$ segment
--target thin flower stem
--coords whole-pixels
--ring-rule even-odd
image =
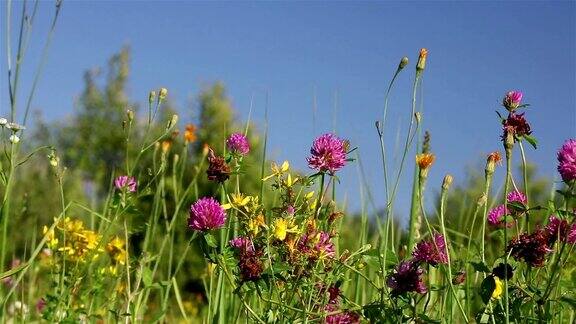
[[[506,172],[504,188],[504,205],[507,206],[507,194],[509,189],[510,181],[512,176],[511,172],[512,158],[512,146],[505,142],[506,168]],[[504,280],[505,288],[504,293],[505,301],[505,323],[508,324],[509,322],[509,304],[508,281],[508,275],[507,271],[504,271]],[[508,238],[508,227],[504,225],[504,250],[506,251],[507,242]],[[508,265],[509,253],[505,253],[504,263],[507,270]],[[505,210],[507,214],[507,209],[505,206]]]
[[[481,240],[481,246],[480,244],[481,250],[482,262],[486,264],[485,249],[485,245],[486,227],[488,212],[489,201],[491,184],[492,182],[493,173],[486,172],[485,179],[485,185],[483,195],[485,197],[483,215],[482,225]]]
[[[529,208],[530,204],[529,190],[528,177],[528,167],[525,154],[525,151],[523,147],[522,141],[519,141],[520,153],[521,151],[522,168],[524,187],[524,192],[526,199],[526,207]],[[526,231],[529,232],[529,214],[527,211],[525,214],[524,212],[525,219],[525,223]]]
[[[442,231],[443,231],[444,239],[446,243],[446,253],[448,261],[447,267],[442,267],[447,269],[447,273],[446,271],[445,274],[455,300],[460,311],[466,323],[468,323],[468,319],[465,311],[459,300],[456,292],[452,283],[451,267],[449,255],[448,245],[448,241],[446,235],[446,230],[443,224],[443,216],[442,197],[441,199],[441,210],[440,214]],[[423,196],[422,194],[425,184],[426,177],[419,176],[419,184],[418,188],[420,212],[421,212],[427,226],[427,228],[431,236],[436,249],[439,251],[439,249],[433,236],[433,231],[426,214],[424,209],[423,200]],[[444,191],[444,196],[446,194]]]
[[[409,128],[407,134],[405,146],[400,165],[400,170],[397,177],[393,194],[394,197],[398,185],[400,176],[405,160],[409,147],[411,141],[410,138],[411,133],[414,122],[416,110],[416,102],[417,92],[419,81],[421,75],[421,71],[417,70],[415,77],[413,88],[412,99],[412,108]],[[412,250],[414,244],[415,236],[414,238],[415,231],[417,208],[415,209],[418,200],[417,195],[418,190],[416,189],[417,183],[417,179],[415,178],[413,184],[413,188],[415,188],[412,193],[412,205],[409,222],[408,244],[407,247],[408,251]],[[417,178],[417,170],[415,175]]]

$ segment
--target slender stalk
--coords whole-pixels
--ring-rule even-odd
[[[411,210],[409,222],[409,226],[408,241],[407,250],[411,251],[413,247],[415,239],[418,210],[418,203],[419,198],[417,196],[418,192],[417,167],[415,173],[413,184]],[[397,187],[400,175],[405,159],[409,146],[410,139],[410,135],[413,125],[414,121],[414,117],[416,110],[416,98],[419,79],[420,79],[421,71],[417,70],[415,78],[413,87],[412,100],[412,108],[411,119],[404,150],[401,161],[400,169],[395,187]]]
[[[512,158],[512,151],[514,140],[510,134],[509,134],[504,143],[505,148],[506,162],[506,173],[504,187],[504,202],[505,206],[507,205],[507,194],[509,189],[510,181],[512,176],[511,172]],[[505,305],[505,323],[508,324],[509,322],[509,310],[508,275],[507,271],[504,271],[504,283],[505,288],[504,293]],[[508,227],[504,225],[504,250],[506,250],[507,243],[508,239]],[[505,252],[505,256],[504,260],[505,268],[509,267],[508,266],[509,253]],[[505,209],[507,215],[507,207]]]
[[[529,208],[530,204],[529,190],[528,177],[528,167],[522,141],[519,141],[520,153],[521,151],[522,168],[524,187],[524,193],[526,197],[526,207]],[[525,227],[527,232],[529,232],[529,214],[527,211],[525,214],[524,212],[525,222]]]

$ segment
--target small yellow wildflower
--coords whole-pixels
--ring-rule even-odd
[[[53,249],[58,246],[59,240],[58,242],[58,238],[55,237],[55,234],[53,229],[49,229],[48,226],[44,226],[43,229],[43,234],[46,235],[47,239],[47,244],[50,249]]]
[[[264,219],[264,214],[260,214],[255,217],[251,218],[248,222],[248,229],[253,235],[257,235],[260,231],[260,228],[266,226]]]
[[[286,180],[286,185],[288,188],[293,187],[291,186],[299,180],[299,178],[297,177],[293,179],[291,175],[289,174],[288,173],[287,182]]]
[[[282,218],[276,219],[276,220],[274,224],[274,235],[278,240],[282,241],[286,238],[287,232],[287,228],[288,224],[286,220]]]
[[[503,292],[503,286],[502,282],[498,277],[494,277],[495,287],[492,293],[491,299],[500,299]]]
[[[125,249],[125,241],[116,236],[106,245],[106,250],[111,258],[115,264],[119,264],[124,265],[126,261],[127,253]]]
[[[225,209],[229,209],[233,207],[238,208],[246,206],[251,200],[253,198],[250,196],[245,196],[241,193],[236,194],[236,193],[232,194],[231,195],[231,199],[229,198],[230,203],[224,204],[223,207]]]
[[[279,166],[274,162],[273,161],[271,166],[272,174],[262,179],[264,181],[265,181],[275,176],[279,177],[281,175],[289,170],[289,162],[285,160],[281,166]]]

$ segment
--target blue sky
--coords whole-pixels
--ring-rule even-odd
[[[429,192],[435,192],[446,173],[454,174],[456,181],[463,181],[467,167],[474,166],[490,152],[501,148],[499,123],[494,111],[500,108],[501,96],[509,89],[521,89],[530,107],[526,115],[541,146],[536,150],[528,149],[528,159],[538,164],[541,175],[555,177],[555,153],[565,139],[576,136],[575,70],[576,2],[299,2],[285,3],[277,2],[65,1],[47,64],[32,106],[50,120],[66,118],[74,112],[74,101],[83,88],[82,74],[88,68],[104,65],[107,59],[125,44],[132,48],[132,66],[129,91],[132,100],[145,101],[149,90],[163,86],[169,89],[170,96],[180,109],[182,121],[192,121],[197,112],[190,109],[189,103],[203,86],[217,80],[225,83],[240,118],[246,119],[251,96],[255,97],[254,118],[262,123],[266,93],[270,99],[270,156],[278,160],[289,159],[296,168],[306,169],[305,157],[314,136],[333,130],[359,148],[369,185],[379,207],[384,205],[379,149],[374,123],[381,116],[385,89],[401,57],[407,55],[412,62],[400,76],[391,98],[386,140],[392,152],[399,131],[403,138],[410,112],[411,89],[418,50],[423,46],[430,50],[423,83],[423,127],[432,132],[432,150],[438,156],[429,178]],[[29,85],[52,14],[52,1],[41,2],[22,80]],[[356,211],[360,208],[357,163],[352,163],[342,172],[340,193]],[[0,94],[0,115],[7,115],[6,44],[3,18],[2,35]],[[406,214],[410,186],[407,177],[400,186],[398,210]],[[13,15],[17,18],[21,6],[16,1]],[[315,119],[312,112],[314,93],[317,101]],[[2,2],[1,15],[6,17],[6,3]]]

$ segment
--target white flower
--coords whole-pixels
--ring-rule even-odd
[[[25,129],[25,126],[20,125],[16,123],[9,123],[5,126],[9,129],[10,129],[15,132],[21,130]]]
[[[10,136],[9,139],[11,143],[16,144],[20,141],[20,138],[16,135],[14,134]]]
[[[3,126],[7,124],[8,122],[6,118],[0,118],[0,126]]]
[[[12,315],[21,314],[23,315],[29,313],[28,306],[20,301],[16,301],[14,302],[8,306],[8,313]]]

